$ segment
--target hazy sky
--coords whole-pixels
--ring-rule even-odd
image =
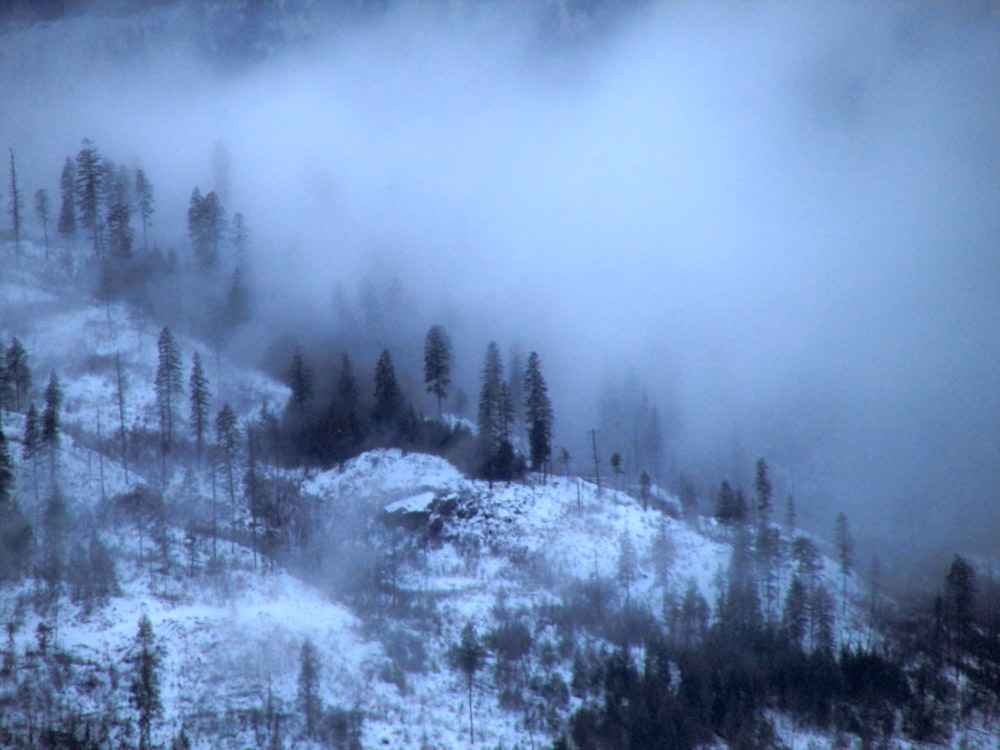
[[[552,12],[555,3],[412,5],[362,23],[292,26],[287,35],[308,37],[234,71],[211,61],[185,29],[186,10],[162,10],[150,22],[128,17],[77,18],[9,33],[2,38],[3,142],[16,150],[27,187],[56,189],[60,165],[86,135],[116,161],[143,165],[158,191],[157,240],[184,248],[185,210],[192,186],[226,188],[226,207],[244,212],[253,231],[257,276],[271,298],[287,309],[308,299],[315,310],[329,311],[333,287],[381,267],[421,295],[427,322],[451,321],[470,380],[489,340],[515,341],[542,354],[557,410],[557,441],[576,446],[595,419],[591,401],[607,369],[633,369],[674,419],[671,450],[685,467],[721,481],[735,444],[748,461],[768,456],[782,493],[795,492],[803,516],[830,534],[837,511],[845,509],[868,544],[902,524],[900,547],[1000,549],[1000,90],[1000,15],[987,3],[661,3],[622,14],[612,26]],[[212,165],[221,145],[228,158],[228,185]]]

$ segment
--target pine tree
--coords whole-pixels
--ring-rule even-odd
[[[553,412],[544,377],[541,372],[540,362],[537,352],[531,351],[524,374],[524,393],[525,421],[528,427],[530,457],[532,471],[545,471],[551,457],[551,445],[553,426]]]
[[[372,411],[372,416],[375,426],[384,433],[397,425],[403,414],[405,404],[396,377],[390,353],[386,348],[381,354],[376,364],[374,379],[374,403]]]
[[[235,550],[236,527],[237,522],[236,507],[235,466],[237,441],[238,441],[236,417],[230,406],[226,402],[217,415],[215,424],[216,432],[216,454],[223,467],[231,509],[232,549]]]
[[[145,613],[139,619],[133,654],[129,658],[134,672],[130,684],[130,703],[135,710],[139,733],[139,750],[149,750],[152,746],[152,731],[155,721],[162,715],[163,709],[160,684],[161,680],[160,672],[164,655],[162,648],[156,642],[151,621]]]
[[[756,464],[754,487],[757,499],[757,511],[758,521],[760,525],[766,525],[770,522],[770,518],[772,510],[772,484],[768,476],[768,468],[766,463],[763,458],[759,458]]]
[[[35,509],[39,506],[38,461],[42,446],[40,419],[34,403],[31,403],[26,414],[24,433],[22,439],[22,458],[30,463],[32,467]]]
[[[976,575],[974,567],[964,558],[956,554],[953,559],[945,581],[945,593],[943,598],[946,620],[952,640],[959,647],[967,646],[975,619]]]
[[[847,576],[853,571],[856,561],[854,542],[849,527],[846,515],[841,511],[837,516],[835,530],[835,541],[837,549],[839,566],[842,578],[842,617],[846,617],[847,595]]]
[[[182,374],[180,353],[169,328],[163,328],[158,338],[158,364],[155,381],[157,410],[159,414],[161,441],[161,453],[165,455],[171,452],[173,443],[173,428],[176,409],[182,390]]]
[[[209,193],[203,197],[197,186],[192,192],[188,212],[188,224],[189,236],[198,265],[204,270],[213,270],[219,266],[219,251],[225,225],[224,210],[215,191]]]
[[[447,397],[447,388],[451,383],[451,367],[452,351],[450,339],[441,325],[433,325],[428,331],[425,339],[424,350],[424,376],[426,387],[426,392],[434,395],[437,399],[439,420],[442,415],[441,401]]]
[[[60,411],[62,400],[62,390],[56,373],[52,370],[44,395],[45,407],[41,416],[41,443],[48,448],[50,461],[50,472],[54,480],[57,463],[56,459],[59,445],[60,429]]]
[[[71,241],[75,238],[77,227],[76,196],[76,167],[74,162],[71,158],[67,158],[62,171],[60,182],[61,206],[57,226],[58,233],[66,240]]]
[[[209,400],[211,395],[208,386],[208,381],[203,369],[199,353],[195,352],[192,359],[192,367],[189,381],[190,403],[190,423],[195,438],[197,459],[200,464],[203,455],[204,445],[204,435],[207,425]]]
[[[250,245],[250,233],[246,223],[245,218],[242,213],[236,212],[233,216],[230,237],[230,242],[234,260],[238,267],[247,262],[247,255]]]
[[[470,729],[470,744],[474,742],[472,693],[475,674],[482,668],[485,660],[486,650],[482,645],[472,623],[468,622],[463,629],[460,642],[449,650],[448,659],[452,667],[466,677],[467,683]]]
[[[108,228],[108,241],[111,257],[118,260],[127,260],[131,258],[134,235],[131,225],[132,210],[128,193],[129,188],[127,175],[124,169],[117,174],[109,168],[106,174],[108,211],[106,221]]]
[[[808,597],[806,589],[801,577],[795,573],[790,583],[786,595],[782,619],[783,628],[789,640],[801,648],[805,636],[808,623]]]
[[[17,503],[14,492],[15,480],[14,467],[6,436],[0,422],[0,582],[10,580],[15,581],[19,580],[28,563],[31,550],[31,527]]]
[[[135,182],[135,191],[139,213],[142,224],[143,238],[143,249],[148,250],[147,230],[151,222],[151,218],[155,212],[153,191],[152,186],[145,174],[144,170],[140,169],[136,171]]]
[[[5,354],[5,375],[13,389],[12,407],[14,411],[20,412],[27,403],[28,395],[31,389],[32,379],[27,353],[20,341],[15,336]],[[11,404],[6,405],[9,409]]]
[[[38,189],[34,195],[34,205],[36,214],[43,227],[44,244],[45,254],[44,258],[46,263],[49,261],[49,242],[48,227],[50,219],[51,209],[51,204],[48,193],[45,189]]]
[[[23,209],[23,199],[18,184],[13,150],[9,148],[9,213],[14,233],[14,240],[15,258],[19,262],[21,254],[21,236]]]
[[[312,396],[312,373],[301,350],[296,349],[288,373],[288,384],[292,392],[291,397],[293,404],[302,409]]]
[[[297,700],[305,721],[306,737],[312,740],[315,736],[322,709],[322,704],[319,692],[320,668],[318,652],[312,640],[307,638],[303,643],[300,653]]]
[[[494,480],[506,473],[508,463],[512,460],[513,453],[509,438],[510,421],[513,411],[508,389],[503,379],[503,366],[498,347],[495,342],[490,342],[487,348],[482,373],[482,383],[479,400],[477,417],[479,441],[483,455],[483,464],[484,472],[491,485]]]
[[[84,139],[83,146],[76,158],[76,177],[75,188],[76,204],[80,223],[90,233],[95,257],[101,257],[103,245],[103,236],[101,228],[100,212],[104,189],[104,170],[98,150],[89,139]]]

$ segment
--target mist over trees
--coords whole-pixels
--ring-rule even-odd
[[[7,641],[0,644],[0,745],[16,747],[203,747],[209,721],[191,710],[193,725],[168,725],[164,698],[181,681],[159,644],[173,632],[143,614],[128,649],[80,658],[64,630],[109,614],[108,603],[141,589],[166,609],[200,586],[226,605],[293,575],[358,615],[366,635],[385,645],[385,661],[365,677],[407,695],[407,680],[450,666],[462,738],[473,744],[489,710],[515,715],[519,742],[569,748],[778,746],[782,721],[842,744],[949,743],[963,724],[995,728],[1000,709],[1000,591],[978,549],[989,549],[996,482],[994,302],[996,214],[984,198],[1000,171],[989,131],[996,97],[940,32],[904,11],[823,12],[821,24],[789,9],[744,8],[723,19],[636,4],[565,2],[520,12],[458,3],[405,14],[386,2],[318,12],[303,50],[275,7],[201,3],[199,38],[166,65],[152,51],[175,32],[170,19],[98,37],[94,59],[152,63],[162,85],[139,97],[128,66],[120,66],[121,108],[89,85],[65,101],[59,136],[9,129],[2,284],[24,297],[0,311],[0,600]],[[218,724],[254,734],[255,745],[360,747],[362,713],[324,700],[329,665],[311,638],[295,638],[296,671],[281,695],[269,681]],[[616,552],[576,579],[526,543],[495,569],[481,564],[501,543],[482,530],[496,518],[518,520],[514,500],[574,493],[564,526],[630,513],[663,529],[641,554],[630,531],[614,536]],[[425,509],[380,507],[414,498],[388,490],[373,510],[358,483],[325,508],[308,487],[415,453],[444,457],[469,483],[432,497]],[[459,634],[437,602],[429,555],[452,544],[449,575],[542,586],[545,601],[505,601]],[[99,302],[81,330],[100,328],[101,347],[38,356],[28,313]],[[926,563],[927,584],[896,602],[873,546],[881,534],[913,556],[937,534],[948,559]],[[71,19],[55,4],[18,3],[0,12],[28,26],[12,59],[52,109],[55,61],[31,76],[32,43],[50,32],[22,19]],[[995,69],[995,22],[936,8],[982,70]],[[679,529],[727,557],[698,582],[676,575]],[[252,404],[234,371],[260,368],[271,378]],[[852,38],[867,21],[865,43],[834,53],[825,24]],[[0,72],[16,113],[20,86],[4,61]],[[455,641],[432,655],[425,646],[445,631]],[[211,89],[195,74],[205,58],[214,66]],[[82,714],[65,684],[92,700]],[[91,73],[66,69],[67,79],[89,83]]]

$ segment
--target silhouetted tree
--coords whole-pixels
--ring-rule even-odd
[[[31,550],[32,537],[30,524],[23,514],[16,500],[14,491],[15,477],[13,463],[6,436],[0,422],[0,582],[19,580],[27,566]]]
[[[131,226],[131,219],[132,209],[130,204],[128,180],[126,172],[123,168],[120,172],[109,171],[105,176],[106,186],[108,241],[111,258],[121,261],[130,259],[132,255],[134,232]]]
[[[528,429],[531,468],[535,471],[545,471],[551,456],[551,444],[554,418],[545,380],[542,374],[539,358],[536,352],[531,351],[524,374],[524,397],[525,419]]]
[[[18,262],[21,255],[21,223],[23,212],[23,199],[18,184],[13,150],[9,148],[9,213],[14,234],[14,243],[15,257]]]
[[[162,715],[163,709],[160,684],[161,680],[160,672],[164,655],[162,647],[157,644],[150,619],[144,613],[138,621],[138,630],[134,643],[133,652],[129,659],[133,672],[129,687],[131,704],[136,712],[136,719],[139,729],[139,750],[147,750],[152,747],[152,729],[155,721]]]
[[[853,571],[856,561],[854,542],[849,527],[846,515],[841,512],[837,514],[835,529],[835,542],[837,549],[839,566],[842,578],[842,616],[846,618],[847,594],[847,576]]]
[[[75,238],[77,227],[76,196],[76,166],[72,159],[67,157],[62,170],[60,181],[61,205],[57,226],[58,233],[66,240],[71,241]]]
[[[155,378],[156,400],[159,415],[161,439],[161,453],[166,454],[171,453],[173,442],[173,429],[175,412],[182,392],[182,374],[180,353],[173,336],[168,328],[163,328],[158,338],[158,365]]]
[[[20,412],[26,406],[32,382],[32,376],[28,361],[28,355],[18,338],[14,337],[5,354],[5,363],[4,374],[11,387],[12,402],[4,405],[9,409]]]
[[[135,191],[140,219],[142,223],[143,239],[143,249],[148,250],[147,230],[151,222],[151,218],[155,212],[153,189],[143,169],[138,169],[135,176]]]
[[[304,354],[297,348],[293,355],[292,361],[288,371],[288,384],[291,390],[291,400],[297,407],[302,408],[312,397],[312,369],[307,365]]]
[[[226,479],[226,485],[231,507],[232,548],[235,551],[235,544],[237,519],[235,475],[236,448],[238,439],[235,413],[227,403],[222,408],[217,415],[215,424],[216,430],[216,453]]]
[[[219,265],[219,251],[225,225],[224,210],[215,191],[202,196],[197,186],[192,193],[188,213],[188,224],[189,236],[198,265],[204,270],[213,270]]]
[[[956,553],[946,576],[944,598],[945,612],[951,638],[958,648],[967,647],[975,618],[976,575],[974,567],[964,558]]]
[[[509,476],[509,463],[514,456],[509,437],[510,421],[513,411],[509,395],[509,390],[503,380],[503,368],[499,350],[495,342],[490,342],[485,355],[478,409],[478,422],[479,441],[483,455],[483,464],[484,472],[491,485],[494,480],[505,475]]]
[[[34,195],[34,205],[36,214],[43,228],[44,246],[45,253],[44,257],[46,264],[49,259],[49,242],[48,229],[51,213],[51,204],[48,193],[45,189],[38,189]]]
[[[38,461],[43,448],[40,420],[35,404],[31,403],[26,414],[24,431],[22,439],[22,458],[31,464],[33,479],[35,508],[37,509],[39,504]]]
[[[448,659],[453,669],[460,672],[465,676],[467,683],[470,729],[470,743],[474,742],[472,693],[475,674],[481,669],[484,663],[486,652],[480,641],[472,623],[468,622],[463,629],[460,642],[449,650]]]
[[[424,345],[424,378],[426,386],[426,392],[434,395],[437,399],[439,420],[442,414],[441,403],[442,399],[447,397],[447,388],[451,383],[451,368],[452,350],[449,338],[443,327],[439,325],[433,325],[427,332]]]
[[[389,351],[385,348],[380,355],[376,364],[374,379],[374,403],[371,416],[376,427],[384,435],[397,425],[403,414],[405,405],[402,394],[397,381],[393,364]]]
[[[79,221],[90,234],[95,257],[100,257],[102,253],[103,237],[101,229],[100,210],[104,187],[104,171],[101,158],[97,149],[89,139],[84,139],[83,145],[76,158],[76,173],[75,194]]]
[[[319,692],[320,666],[318,652],[311,639],[306,638],[301,648],[298,681],[297,701],[305,722],[305,734],[308,739],[313,739],[316,735],[318,724],[322,711],[322,704]]]
[[[50,472],[54,480],[56,471],[60,432],[60,411],[62,400],[62,392],[58,377],[54,371],[52,371],[44,393],[45,406],[41,416],[40,427],[41,444],[46,446],[49,452]]]
[[[208,385],[208,381],[201,363],[200,353],[195,352],[192,359],[192,367],[189,382],[190,404],[190,423],[195,439],[197,460],[200,464],[203,455],[204,445],[204,436],[207,426],[209,401],[211,396]]]
[[[764,459],[760,457],[756,464],[754,486],[757,502],[757,509],[758,523],[762,525],[769,524],[772,510],[772,484],[768,475],[768,467]]]
[[[724,525],[742,525],[746,520],[746,504],[741,492],[732,488],[727,481],[723,481],[715,499],[715,518]]]

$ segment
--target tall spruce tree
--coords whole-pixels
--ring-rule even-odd
[[[22,252],[21,241],[23,210],[23,199],[18,185],[14,154],[13,149],[9,149],[9,213],[14,234],[14,242],[15,258],[19,263]]]
[[[62,170],[60,182],[61,206],[57,226],[58,233],[67,241],[72,242],[76,236],[77,226],[76,195],[76,167],[74,161],[67,157]]]
[[[31,526],[23,514],[16,500],[14,489],[15,481],[14,467],[7,439],[0,422],[0,581],[18,581],[27,566],[31,551]]]
[[[79,221],[89,233],[93,244],[94,256],[101,257],[103,250],[103,237],[101,217],[101,208],[105,186],[104,182],[105,172],[98,150],[89,139],[85,139],[76,159],[76,173],[75,194]]]
[[[531,351],[524,374],[524,395],[525,420],[528,428],[531,468],[537,472],[545,472],[550,461],[553,424],[553,412],[545,380],[542,374],[539,358],[536,352]]]
[[[854,543],[846,515],[841,511],[837,516],[835,527],[835,543],[837,548],[839,567],[842,579],[842,617],[846,617],[847,597],[847,577],[854,569],[856,562],[856,557]]]
[[[142,223],[143,243],[143,249],[148,251],[148,240],[147,233],[152,217],[155,212],[153,189],[143,169],[139,169],[136,173],[135,178],[135,192],[139,214]]]
[[[182,381],[181,358],[175,339],[168,328],[163,328],[158,338],[158,363],[155,380],[157,410],[159,415],[161,440],[161,453],[166,454],[171,452],[173,444],[173,434],[175,414],[182,391]]]
[[[768,475],[768,467],[764,459],[760,457],[756,464],[754,485],[757,501],[757,516],[759,524],[764,526],[770,523],[772,508],[772,484]]]
[[[27,352],[18,338],[14,337],[10,345],[5,352],[5,376],[10,384],[12,392],[12,401],[4,406],[20,413],[27,404],[32,382],[32,376],[29,364]]]
[[[129,193],[129,184],[127,172],[123,169],[115,171],[109,170],[105,177],[107,184],[106,198],[107,206],[107,212],[108,244],[111,257],[118,261],[131,259],[134,236],[134,232],[131,226],[131,220],[132,210]]]
[[[315,739],[322,710],[322,704],[319,691],[320,669],[318,650],[310,638],[306,638],[301,648],[298,680],[297,701],[305,722],[305,734],[308,739]]]
[[[139,750],[149,750],[153,747],[152,732],[156,720],[162,716],[163,710],[160,673],[164,656],[162,647],[157,643],[149,617],[144,613],[139,620],[137,633],[129,661],[133,670],[132,678],[129,685],[129,700],[136,713],[136,722],[139,728]]]
[[[237,422],[235,413],[227,402],[218,413],[216,417],[215,428],[216,455],[226,480],[226,486],[231,508],[232,550],[235,550],[237,519],[235,473],[236,451],[238,439]]]
[[[450,340],[442,325],[433,325],[428,331],[425,339],[424,350],[424,378],[426,386],[426,392],[434,395],[437,400],[439,420],[442,415],[441,401],[447,397],[447,389],[451,382],[451,369],[452,349]]]
[[[22,439],[22,458],[31,464],[32,470],[34,494],[34,505],[37,510],[39,502],[38,463],[42,448],[41,429],[39,416],[33,401],[29,406],[26,414],[24,431]]]
[[[396,376],[395,371],[389,351],[384,349],[377,360],[374,378],[374,402],[372,412],[372,416],[376,429],[380,431],[384,438],[391,431],[397,427],[403,415],[405,404]]]
[[[34,206],[36,214],[43,228],[44,246],[44,259],[47,264],[49,258],[49,236],[48,229],[51,213],[51,203],[49,198],[48,191],[43,188],[36,190],[34,197]]]
[[[57,374],[52,371],[44,393],[44,409],[41,416],[41,442],[49,450],[50,471],[53,481],[56,473],[60,431],[60,412],[62,400],[62,390]]]
[[[491,341],[487,348],[482,371],[482,383],[478,406],[477,423],[483,462],[482,469],[491,485],[494,480],[509,475],[513,457],[513,450],[509,439],[511,419],[513,411],[508,388],[503,378],[503,367],[499,349],[496,343]]]
[[[189,381],[190,405],[190,422],[195,441],[197,459],[200,465],[204,450],[204,437],[207,426],[209,401],[211,396],[208,385],[208,380],[203,369],[199,352],[195,352],[192,359],[192,367]]]

